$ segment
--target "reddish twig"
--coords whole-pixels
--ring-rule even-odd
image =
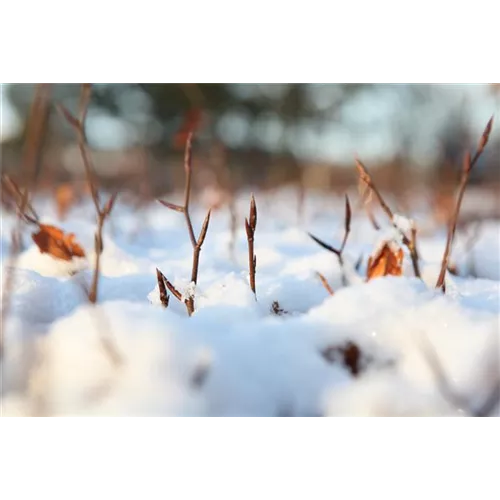
[[[365,166],[359,159],[355,159],[358,171],[361,181],[367,185],[371,191],[376,197],[383,210],[387,215],[393,225],[401,234],[403,244],[408,248],[412,263],[415,276],[421,278],[419,263],[419,258],[416,246],[416,233],[411,239],[395,224],[393,212],[387,204],[375,185],[371,176]],[[373,219],[371,223],[374,223]]]
[[[98,299],[98,290],[100,274],[100,261],[103,250],[103,229],[105,220],[110,216],[118,193],[114,193],[108,200],[105,205],[101,207],[95,173],[85,134],[85,124],[91,92],[91,84],[82,84],[78,110],[78,119],[68,109],[61,104],[57,105],[57,110],[65,119],[74,130],[82,159],[88,184],[96,213],[97,228],[94,239],[95,257],[94,269],[90,287],[86,292],[90,304],[96,304]],[[100,310],[97,310],[100,320],[98,324],[98,331],[101,332],[100,337],[102,348],[115,368],[119,367],[123,362],[122,356],[112,340],[107,333],[108,327],[99,328],[101,324],[105,323],[105,317]]]
[[[321,282],[323,286],[329,294],[330,295],[334,295],[334,292],[332,288],[324,275],[319,272],[316,273]]]
[[[310,233],[307,234],[317,243],[324,248],[332,252],[337,256],[340,266],[342,270],[342,280],[344,285],[346,285],[347,281],[344,270],[344,265],[343,254],[347,241],[348,237],[350,233],[351,223],[351,218],[352,214],[349,199],[347,195],[345,195],[345,207],[344,230],[344,234],[342,242],[340,248],[338,249],[326,243]]]
[[[168,293],[166,289],[166,279],[162,272],[157,268],[156,267],[157,279],[157,280],[159,288],[160,300],[164,308],[167,308],[169,303],[169,297]]]
[[[487,143],[492,129],[493,121],[493,117],[491,117],[487,124],[479,142],[475,155],[472,159],[469,151],[467,151],[464,157],[464,163],[455,208],[448,227],[448,232],[446,245],[442,260],[440,273],[436,284],[436,288],[440,288],[444,293],[446,288],[445,281],[445,276],[457,225],[458,218],[462,201],[471,171],[482,154]]]
[[[248,247],[249,269],[249,275],[250,285],[251,289],[256,297],[256,272],[257,260],[254,251],[254,240],[257,221],[257,211],[255,199],[252,193],[250,205],[249,218],[245,218],[245,228],[247,236]]]
[[[191,190],[192,168],[192,132],[187,137],[184,160],[184,167],[186,176],[185,180],[184,201],[184,205],[178,205],[162,200],[157,200],[162,204],[170,209],[184,214],[190,240],[192,245],[193,251],[191,282],[197,284],[199,268],[199,260],[202,247],[208,230],[211,213],[211,209],[208,210],[197,240],[195,236],[189,210]],[[195,309],[194,302],[194,296],[191,295],[185,299],[186,306],[189,316],[193,314]],[[178,300],[182,300],[182,296],[167,279],[165,283]]]
[[[77,119],[65,106],[58,104],[57,109],[61,114],[72,127],[75,132],[85,171],[96,213],[97,225],[95,236],[95,263],[93,276],[91,286],[88,294],[88,298],[91,303],[96,304],[98,297],[98,288],[100,272],[100,259],[103,249],[103,238],[102,238],[104,222],[109,216],[117,197],[117,193],[113,194],[109,199],[104,207],[101,207],[95,174],[85,135],[85,120],[90,99],[91,84],[82,84],[79,107],[79,115]]]
[[[27,198],[16,183],[8,175],[4,174],[1,178],[3,192],[9,196],[16,206],[18,216],[26,222],[35,225],[39,225],[39,216]]]

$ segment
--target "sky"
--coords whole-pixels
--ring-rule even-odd
[[[390,159],[400,145],[400,130],[411,130],[408,145],[410,156],[415,163],[424,166],[431,163],[439,151],[438,131],[447,127],[453,113],[459,110],[465,115],[473,134],[479,136],[490,116],[500,110],[500,93],[494,95],[489,85],[467,84],[433,85],[429,100],[418,106],[412,106],[391,86],[383,86],[376,92],[363,92],[354,100],[341,107],[341,123],[326,123],[319,127],[313,121],[303,120],[286,136],[287,145],[299,158],[324,162],[349,163],[356,154],[372,162]],[[140,135],[141,128],[102,113],[89,111],[87,129],[89,143],[96,149],[122,149],[147,140]],[[256,144],[272,152],[277,150],[282,140],[283,128],[277,115],[270,113],[252,126],[251,140]],[[218,132],[228,145],[235,147],[241,146],[247,135],[249,124],[239,112],[229,112],[220,122]],[[18,135],[22,128],[22,120],[6,96],[6,84],[2,84],[0,91],[0,142]],[[136,107],[135,116],[141,123],[148,119],[147,103],[135,98],[126,102],[123,106]],[[318,85],[316,97],[320,107],[322,97],[321,89]],[[266,91],[273,92],[273,86],[266,84]],[[148,127],[148,133],[154,133],[155,127]],[[244,85],[238,91],[248,91]]]

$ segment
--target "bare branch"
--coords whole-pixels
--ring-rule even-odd
[[[326,243],[310,233],[307,233],[312,239],[322,247],[329,251],[335,253],[338,257],[340,254],[340,250],[337,249]]]
[[[250,207],[250,211],[249,224],[252,229],[253,233],[255,231],[257,223],[257,209],[255,199],[253,193],[251,197]]]
[[[165,282],[166,278],[165,277],[158,268],[157,269],[156,267],[158,287],[159,285],[160,300],[164,308],[167,308],[169,303],[169,296],[167,292]]]
[[[164,280],[165,284],[170,292],[180,301],[182,301],[182,295],[174,286],[168,279],[164,278]]]
[[[184,213],[184,207],[176,204],[171,203],[167,201],[162,200],[158,200],[161,204],[172,210],[182,213]]]
[[[199,260],[201,248],[205,239],[209,224],[211,212],[210,209],[207,215],[202,226],[198,239],[196,239],[189,211],[191,187],[192,165],[192,141],[193,133],[190,131],[186,143],[184,160],[185,176],[184,205],[182,206],[158,199],[163,205],[170,209],[184,214],[189,235],[193,250],[193,258],[191,279],[196,285],[198,276]],[[194,311],[194,297],[191,296],[185,302],[190,317]]]
[[[23,202],[24,194],[16,183],[8,176],[4,174],[1,179],[4,192],[8,194],[13,201],[17,208],[17,214],[27,222],[35,225],[39,225],[39,216],[31,204],[28,199],[26,199],[23,206]],[[30,214],[27,213],[29,210]]]
[[[95,263],[93,276],[88,298],[91,303],[96,303],[98,296],[98,286],[100,271],[100,259],[103,249],[103,228],[105,220],[110,214],[116,200],[117,193],[113,194],[102,209],[100,205],[97,183],[85,135],[85,120],[90,100],[91,92],[91,84],[82,84],[79,105],[79,118],[77,118],[66,108],[60,104],[57,107],[58,111],[74,129],[77,140],[93,202],[96,210],[97,226],[95,237]]]
[[[85,126],[84,122],[78,119],[66,108],[60,104],[56,108],[74,129],[77,137],[78,145],[84,166],[88,184],[91,191],[91,194],[97,213],[101,212],[99,196],[97,189],[97,182],[95,177],[94,170],[88,149],[84,130]],[[88,104],[89,104],[91,87],[87,84],[83,84],[81,93],[79,114],[83,119],[86,117]]]
[[[446,245],[442,260],[440,272],[436,284],[436,288],[440,288],[444,293],[446,289],[445,278],[457,225],[460,210],[463,198],[470,174],[472,170],[483,151],[488,141],[491,131],[493,123],[493,117],[491,117],[487,124],[479,142],[478,148],[472,160],[469,150],[465,154],[463,168],[455,209],[453,213],[449,224]]]
[[[356,158],[355,161],[361,181],[365,183],[377,198],[384,212],[386,213],[392,224],[401,234],[403,244],[408,248],[412,262],[414,272],[416,277],[421,278],[421,273],[420,273],[418,252],[416,247],[403,231],[394,223],[394,214],[383,198],[381,194],[376,187],[370,174],[362,162]],[[372,223],[375,227],[376,222],[373,218]],[[415,235],[415,242],[416,240],[416,233]]]
[[[351,222],[351,209],[349,199],[347,193],[345,196],[345,229],[344,236],[341,247],[339,251],[341,255],[344,249],[350,232]]]
[[[113,208],[118,195],[118,193],[115,193],[111,195],[103,210],[103,214],[107,215],[106,216],[110,214]]]
[[[254,241],[255,233],[257,222],[257,211],[255,199],[252,193],[250,204],[249,219],[245,218],[245,228],[247,236],[248,251],[249,269],[250,287],[256,298],[256,257],[254,251]]]
[[[325,276],[319,272],[316,273],[322,284],[329,294],[330,295],[334,295],[334,292],[327,280]]]
[[[374,193],[378,200],[382,208],[392,222],[393,217],[393,213],[387,204],[374,184],[371,176],[364,165],[360,160],[356,158],[355,160],[359,175],[361,179],[370,189]]]
[[[340,249],[337,249],[321,240],[315,236],[310,233],[307,234],[317,243],[324,248],[336,254],[338,258],[339,264],[342,270],[342,281],[345,286],[347,283],[347,279],[345,273],[344,267],[343,252],[345,248],[348,237],[350,233],[351,223],[351,216],[352,216],[350,203],[347,194],[345,196],[345,207],[344,230],[344,234],[342,242]]]
[[[211,209],[209,209],[201,229],[197,242],[197,247],[201,247],[203,245],[207,232],[210,220],[211,213]]]

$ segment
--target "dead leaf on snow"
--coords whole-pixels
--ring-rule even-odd
[[[390,275],[393,276],[402,276],[403,250],[386,242],[377,254],[369,258],[367,270],[367,281],[378,277]]]
[[[32,233],[32,239],[39,248],[41,253],[48,253],[55,258],[67,261],[72,260],[73,257],[85,257],[85,253],[81,246],[75,241],[75,237],[73,233],[65,233],[60,229],[51,225],[40,224],[38,233]]]

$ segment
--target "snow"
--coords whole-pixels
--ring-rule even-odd
[[[415,226],[415,222],[413,220],[399,214],[393,214],[392,221],[395,227],[405,235],[409,239],[411,239],[411,232]]]
[[[378,233],[371,226],[362,209],[353,211],[352,228],[344,254],[344,271],[335,256],[309,239],[308,231],[335,245],[343,236],[343,198],[307,193],[304,215],[298,216],[295,191],[255,192],[259,217],[255,239],[257,298],[249,288],[248,257],[243,221],[248,212],[250,193],[240,193],[237,204],[239,227],[233,256],[230,251],[230,214],[225,206],[214,210],[200,259],[198,284],[190,283],[192,250],[183,217],[154,202],[139,211],[118,199],[111,218],[105,226],[98,305],[90,305],[84,296],[92,278],[95,219],[90,202],[72,209],[62,224],[50,200],[41,198],[34,202],[44,221],[75,233],[88,258],[68,263],[39,252],[25,228],[23,252],[15,262],[9,261],[11,215],[2,212],[2,280],[9,266],[14,264],[15,278],[8,317],[4,323],[5,351],[2,362],[2,415],[71,415],[314,416],[319,415],[466,416],[483,402],[499,374],[500,314],[500,223],[492,219],[484,222],[472,248],[465,248],[465,237],[458,233],[452,258],[461,276],[447,275],[447,295],[434,289],[446,238],[444,227],[418,235],[423,280],[416,279],[406,251],[402,277],[384,277],[365,282],[367,260],[384,241],[400,243],[400,233],[388,220]],[[458,407],[443,396],[426,353],[429,345],[433,348],[454,391],[470,401],[470,407]],[[166,310],[160,303],[155,268],[160,269],[184,297],[194,294],[195,313],[189,318],[184,304],[172,296]],[[321,353],[327,348],[340,349],[350,343],[358,346],[365,362],[356,376],[340,356],[330,363]],[[193,196],[192,215],[195,232],[199,231],[208,207]],[[393,224],[407,232],[414,221],[396,214]],[[319,270],[336,292],[330,297],[317,277]],[[419,213],[417,228],[432,214]],[[361,254],[363,258],[359,271],[353,267]],[[342,286],[342,272],[347,275],[349,286]],[[272,312],[274,301],[282,311],[279,315]]]

